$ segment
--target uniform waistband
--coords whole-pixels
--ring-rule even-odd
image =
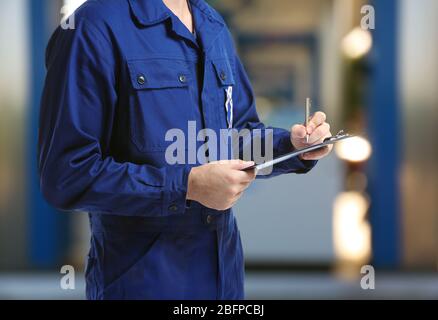
[[[139,232],[193,232],[201,230],[216,230],[224,228],[232,228],[235,223],[235,219],[231,210],[224,212],[218,212],[204,207],[198,204],[192,204],[183,214],[161,217],[132,217],[95,213],[89,213],[91,229],[93,233],[106,232],[128,233]]]

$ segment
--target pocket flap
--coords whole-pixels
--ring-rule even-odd
[[[215,59],[217,60],[212,60],[212,62],[214,66],[219,83],[224,86],[228,86],[233,85],[235,84],[234,77],[230,63],[228,59]]]
[[[132,60],[128,61],[128,65],[131,81],[134,88],[139,90],[144,89],[155,89],[173,87],[183,87],[188,86],[189,78],[190,76],[188,68],[183,61],[167,59],[145,59],[143,60]]]

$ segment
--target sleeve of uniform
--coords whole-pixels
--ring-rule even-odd
[[[290,137],[290,131],[278,128],[267,127],[259,120],[256,109],[254,94],[248,77],[240,60],[236,54],[234,61],[235,67],[236,87],[234,99],[234,113],[235,123],[234,127],[239,130],[247,128],[252,131],[259,129],[262,134],[262,140],[268,133],[267,128],[273,133],[272,141],[273,151],[273,158],[294,150]],[[317,161],[306,161],[296,157],[286,161],[275,165],[271,174],[267,176],[260,177],[270,177],[287,173],[297,173],[301,174],[309,171],[316,165]]]
[[[46,56],[47,74],[40,112],[39,145],[39,156],[40,184],[43,195],[50,204],[62,210],[75,210],[130,216],[163,216],[183,213],[185,207],[188,175],[190,170],[189,166],[173,166],[162,168],[125,162],[119,164],[108,152],[117,103],[117,64],[109,38],[102,29],[83,19],[74,30],[57,29],[49,44]]]

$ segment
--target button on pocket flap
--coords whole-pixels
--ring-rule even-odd
[[[167,59],[146,59],[144,60],[134,60],[128,61],[128,65],[131,81],[134,88],[139,90],[144,89],[156,89],[174,87],[184,87],[188,85],[189,73],[187,66],[183,62],[183,61]]]
[[[221,85],[226,86],[234,85],[235,83],[233,74],[232,69],[230,63],[228,59],[216,59],[218,60],[213,60],[212,62],[214,66],[218,80]]]

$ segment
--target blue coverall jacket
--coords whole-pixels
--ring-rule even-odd
[[[196,202],[187,203],[186,198],[188,176],[193,165],[183,164],[170,165],[165,160],[165,151],[170,143],[164,139],[168,129],[179,128],[186,133],[189,121],[195,121],[198,129],[209,128],[215,131],[227,128],[225,105],[227,96],[224,89],[233,86],[234,128],[264,128],[257,115],[253,93],[247,76],[238,58],[228,29],[219,14],[202,0],[190,0],[196,29],[196,38],[160,0],[89,0],[75,12],[75,29],[58,28],[50,40],[46,55],[47,76],[41,104],[39,139],[39,163],[42,193],[49,203],[62,210],[89,212],[92,235],[86,273],[87,299],[243,299],[244,265],[240,235],[231,209],[221,212],[207,208]],[[315,163],[293,159],[275,167],[272,175],[307,172]],[[274,155],[292,151],[289,130],[274,129]]]

